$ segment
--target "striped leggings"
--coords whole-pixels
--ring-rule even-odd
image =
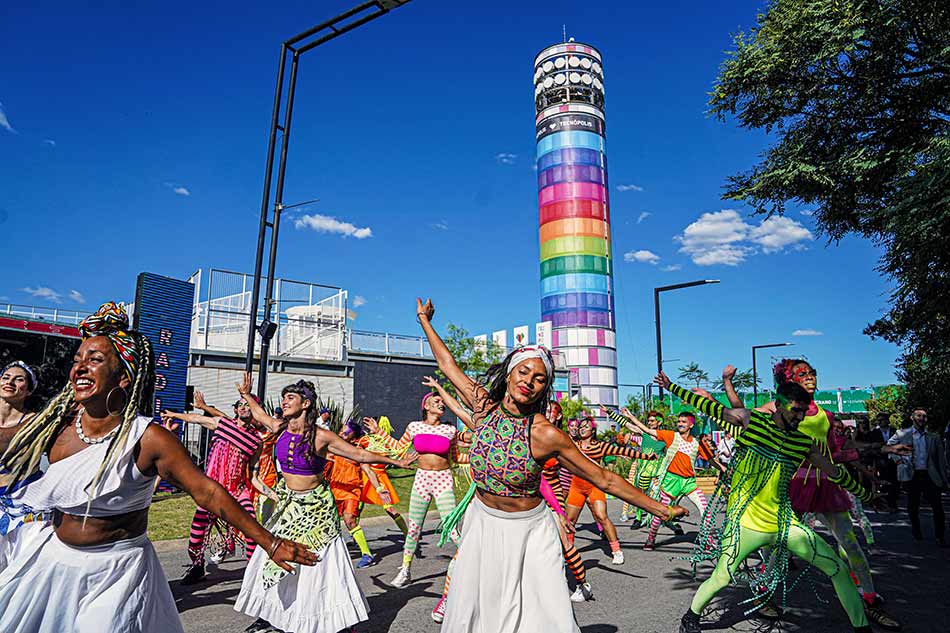
[[[647,468],[643,467],[638,467],[639,460],[634,460],[630,467],[627,477],[627,481],[632,485],[646,493],[648,492],[653,477]],[[634,510],[634,506],[624,501],[621,512],[625,516],[629,516],[630,512]],[[636,520],[640,520],[645,513],[642,509],[636,507]]]
[[[202,566],[206,563],[204,555],[208,537],[216,523],[222,523],[214,514],[203,508],[197,507],[191,526],[188,547],[188,553],[193,566]],[[249,493],[245,488],[236,499],[245,511],[253,517],[256,515]],[[234,551],[234,529],[224,523],[224,544],[228,551]],[[256,547],[256,543],[245,535],[245,550],[247,559],[250,559]]]

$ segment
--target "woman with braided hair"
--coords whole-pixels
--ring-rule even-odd
[[[16,493],[25,505],[51,515],[52,521],[27,523],[6,537],[7,560],[0,561],[0,630],[6,633],[95,633],[114,630],[131,633],[162,633],[183,631],[169,587],[146,531],[154,481],[159,476],[188,492],[197,502],[254,539],[280,569],[292,570],[290,563],[313,564],[317,558],[302,545],[276,537],[251,518],[225,489],[198,470],[177,438],[150,419],[155,375],[151,342],[143,335],[130,329],[124,308],[109,302],[79,325],[82,342],[74,358],[67,386],[42,411],[20,427],[0,461],[16,482],[34,472],[42,456],[47,455],[51,464],[43,476]]]
[[[459,366],[432,324],[435,310],[431,302],[418,299],[416,313],[441,371],[451,381],[462,404],[473,412],[474,435],[470,455],[473,484],[454,513],[442,522],[442,540],[446,539],[464,515],[463,529],[441,633],[507,633],[543,631],[547,633],[578,633],[563,567],[562,550],[555,517],[540,496],[542,464],[554,456],[565,467],[603,490],[666,518],[685,514],[684,508],[663,506],[631,486],[621,477],[602,468],[583,455],[568,437],[543,416],[552,389],[553,357],[543,346],[520,347],[489,369],[479,382],[469,376]]]
[[[380,463],[406,468],[412,459],[397,460],[354,446],[332,430],[320,426],[320,404],[313,383],[303,380],[283,388],[281,404],[282,418],[278,419],[268,414],[251,394],[251,376],[248,372],[238,387],[239,394],[248,404],[254,419],[272,433],[280,433],[274,447],[274,458],[281,476],[272,491],[278,499],[266,526],[276,534],[303,542],[316,552],[320,563],[291,574],[267,560],[259,547],[248,563],[234,609],[257,619],[247,631],[265,631],[274,628],[295,633],[326,633],[347,630],[368,618],[368,604],[356,580],[354,568],[341,534],[337,505],[325,475],[329,454],[341,456],[361,464]],[[338,409],[328,407],[330,429],[339,429],[343,423]]]

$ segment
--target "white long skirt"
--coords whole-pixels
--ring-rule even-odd
[[[570,599],[556,519],[544,503],[531,510],[511,513],[490,508],[474,496],[464,516],[461,539],[446,605],[446,612],[440,633],[579,633]]]
[[[273,626],[289,633],[336,633],[368,619],[369,606],[358,584],[346,545],[340,535],[316,553],[320,559],[314,566],[296,566],[296,574],[284,576],[277,584],[265,590],[262,579],[262,569],[268,557],[264,547],[258,547],[248,564],[234,609],[250,616],[263,618]]]
[[[49,523],[27,523],[8,535],[6,566],[0,574],[0,631],[6,633],[183,633],[183,628],[167,581],[153,547],[145,534],[135,538],[94,547],[72,547],[60,541]]]

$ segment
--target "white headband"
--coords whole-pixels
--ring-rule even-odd
[[[553,368],[550,352],[544,346],[528,346],[520,349],[513,354],[507,368],[507,375],[509,375],[518,364],[526,360],[536,358],[541,360],[545,367],[548,379],[552,378]]]

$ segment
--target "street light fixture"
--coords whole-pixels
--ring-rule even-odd
[[[780,343],[760,345],[756,345],[752,346],[752,361],[753,383],[754,400],[753,401],[753,408],[758,406],[757,395],[758,397],[757,382],[757,372],[756,351],[759,349],[792,346],[792,343],[784,342],[785,343]]]
[[[655,323],[656,331],[657,365],[658,373],[663,371],[663,367],[660,312],[660,293],[685,288],[710,284],[718,284],[721,280],[699,280],[695,281],[654,288]],[[663,389],[659,388],[659,395],[661,399],[663,395]]]
[[[281,47],[265,170],[250,312],[245,370],[250,373],[253,369],[255,339],[257,334],[258,305],[260,301],[260,287],[267,230],[271,228],[269,260],[264,302],[263,322],[269,322],[273,295],[276,257],[281,211],[290,207],[283,204],[283,192],[299,60],[302,54],[392,11],[410,0],[372,0],[361,4],[327,21],[317,25],[283,42]],[[265,397],[266,380],[270,339],[262,336],[257,391],[260,397]],[[278,132],[282,134],[279,157],[277,165],[275,195],[271,202],[271,186],[275,176],[274,159]],[[289,84],[286,90],[286,101],[282,125],[279,120],[285,89],[284,73],[289,60],[290,64]],[[270,220],[271,209],[274,216]]]

